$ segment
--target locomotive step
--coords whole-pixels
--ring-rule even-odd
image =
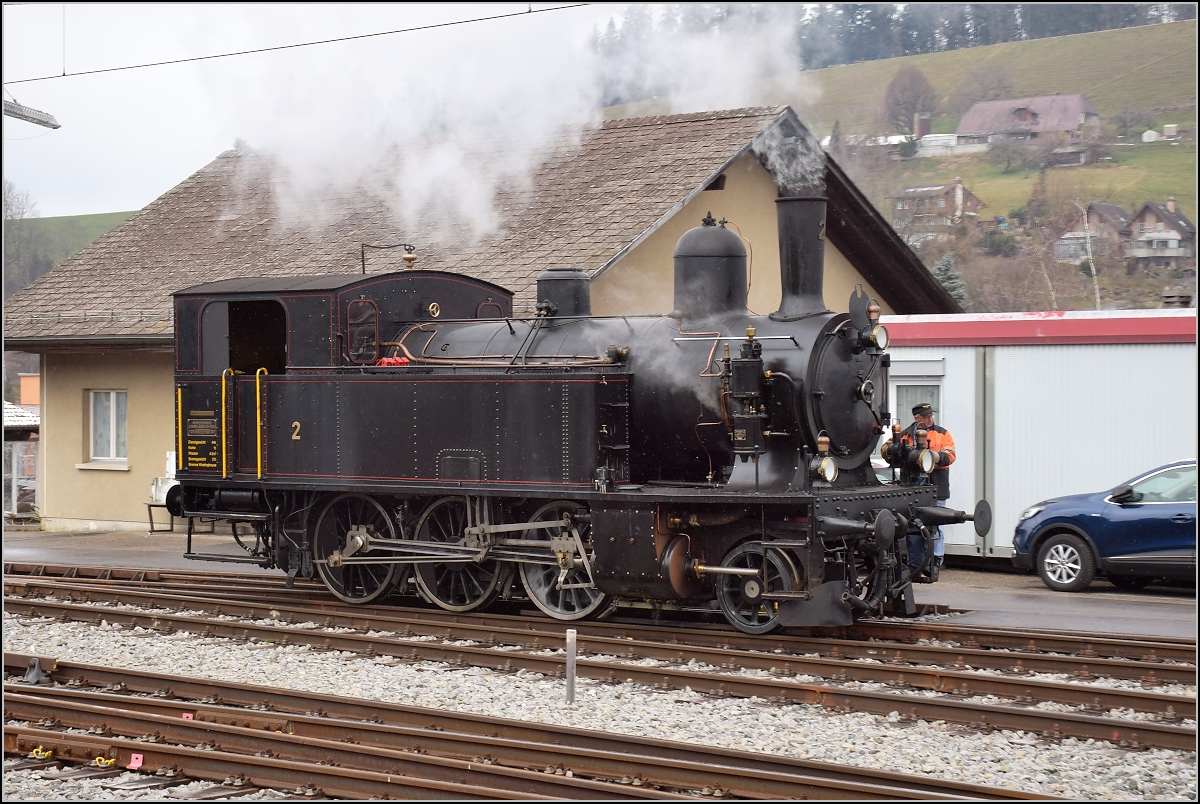
[[[266,521],[270,520],[272,515],[269,513],[257,513],[222,511],[206,511],[200,512],[192,511],[188,511],[183,515],[204,520],[247,521]]]
[[[184,559],[211,561],[230,563],[245,563],[263,565],[263,559],[250,556],[234,556],[218,554],[209,554],[185,552],[183,555]]]

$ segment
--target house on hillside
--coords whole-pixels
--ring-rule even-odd
[[[594,314],[668,314],[673,308],[673,252],[678,239],[708,215],[728,221],[753,248],[749,309],[764,314],[777,309],[781,296],[775,199],[783,193],[823,192],[828,201],[823,293],[829,309],[845,311],[856,285],[878,301],[885,314],[956,313],[962,310],[834,161],[823,155],[791,108],[776,106],[612,121],[569,134],[543,154],[527,183],[499,184],[492,205],[502,224],[477,241],[431,237],[436,228],[400,220],[394,200],[364,192],[320,198],[323,225],[290,225],[276,191],[278,167],[268,155],[247,150],[226,151],[116,229],[9,299],[4,322],[6,347],[43,355],[41,508],[45,526],[58,529],[145,529],[147,493],[175,450],[172,292],[203,283],[243,277],[289,277],[398,271],[407,267],[399,251],[367,251],[362,244],[415,244],[418,268],[467,274],[512,290],[517,315],[534,313],[537,275],[551,265],[578,269],[589,274]],[[803,183],[794,170],[810,170]]]
[[[1081,216],[1078,230],[1065,233],[1054,245],[1055,261],[1079,264],[1088,257],[1087,235],[1091,237],[1091,256],[1097,260],[1108,257],[1123,258],[1124,243],[1130,238],[1131,215],[1118,205],[1092,201],[1086,207],[1087,220],[1085,233],[1084,223]]]
[[[987,205],[965,187],[957,176],[952,183],[931,186],[908,188],[890,197],[894,228],[909,246],[916,246],[927,240],[945,241],[950,238],[955,227],[965,224],[970,229],[974,228],[978,219],[980,209]]]
[[[963,116],[956,131],[959,144],[992,143],[1006,138],[1029,143],[1049,135],[1062,135],[1065,147],[1080,145],[1088,134],[1096,130],[1099,124],[1099,116],[1082,95],[1054,95],[1005,100],[983,101],[974,104]]]
[[[1148,202],[1131,218],[1129,236],[1124,248],[1124,257],[1130,266],[1138,270],[1157,272],[1173,271],[1184,277],[1196,277],[1196,227],[1177,206],[1176,199],[1172,197],[1164,204]]]

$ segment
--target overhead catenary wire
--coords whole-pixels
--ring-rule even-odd
[[[591,5],[589,2],[536,10],[531,7],[524,11],[438,23],[379,32],[239,51],[140,64],[67,73],[65,69],[62,74],[22,79],[4,82],[5,86],[10,85],[55,79],[171,65],[239,56],[250,55],[307,47],[444,28],[548,12],[574,9]],[[64,53],[65,49],[65,36],[64,32]]]

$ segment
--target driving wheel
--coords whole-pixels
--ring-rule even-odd
[[[528,596],[535,606],[550,617],[561,620],[578,620],[606,611],[610,602],[610,596],[590,584],[591,578],[578,550],[574,549],[564,557],[569,567],[563,576],[561,564],[556,561],[549,563],[521,562],[520,567],[521,580]],[[564,514],[572,514],[584,507],[571,501],[558,501],[544,506],[530,517],[530,521],[562,520]],[[525,531],[522,539],[550,541],[553,536],[569,536],[569,530],[557,528],[539,528]],[[575,522],[583,547],[587,552],[588,561],[594,561],[594,550],[590,538],[590,527],[587,523]]]
[[[477,561],[467,555],[459,558],[431,563],[420,563],[415,566],[415,577],[419,588],[426,598],[443,609],[456,612],[467,612],[484,606],[495,600],[500,580],[500,563],[494,560]],[[474,499],[459,497],[444,497],[430,504],[418,520],[414,534],[417,541],[445,544],[466,544],[465,530],[468,526],[470,507],[478,502]]]
[[[381,504],[369,496],[348,492],[333,498],[322,511],[317,521],[313,541],[313,553],[318,573],[332,595],[344,601],[356,604],[370,603],[386,596],[407,576],[409,565],[394,560],[395,552],[365,549],[369,540],[396,540],[396,534],[392,518]]]
[[[745,542],[732,549],[721,562],[722,567],[757,570],[757,575],[715,575],[716,597],[726,619],[739,630],[749,634],[764,634],[778,629],[778,603],[765,598],[764,593],[791,591],[797,577],[797,572],[792,562],[783,554],[775,550],[764,550],[761,542]]]

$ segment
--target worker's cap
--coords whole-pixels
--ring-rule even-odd
[[[921,415],[927,415],[935,413],[936,411],[930,403],[924,402],[926,403],[919,403],[912,408],[912,413],[914,416]]]

